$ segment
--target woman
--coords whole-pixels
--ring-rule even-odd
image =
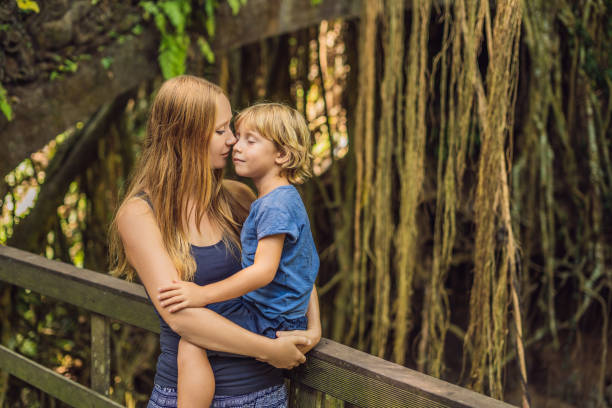
[[[149,295],[157,294],[158,288],[169,285],[173,280],[192,280],[200,284],[225,278],[240,269],[239,252],[240,247],[239,230],[254,197],[248,187],[236,182],[223,181],[222,174],[232,146],[236,140],[230,128],[231,110],[228,98],[220,88],[202,79],[191,76],[180,76],[167,81],[161,87],[154,101],[148,122],[142,155],[112,226],[110,251],[116,275],[125,275],[130,279],[137,274]],[[320,338],[320,325],[315,290],[308,311],[309,325],[307,330],[299,333],[282,333],[274,340],[244,330],[207,308],[188,308],[172,314],[161,306],[157,296],[152,296],[151,300],[160,318],[160,341],[161,349],[150,407],[176,407],[176,358],[179,336],[203,348],[253,357],[259,361],[223,354],[211,357],[210,362],[215,373],[217,387],[213,406],[286,406],[287,398],[279,368],[292,368],[305,361],[304,353],[314,346]]]

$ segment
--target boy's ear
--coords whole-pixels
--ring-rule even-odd
[[[279,149],[276,156],[275,161],[276,165],[282,165],[286,163],[289,159],[290,157],[289,153],[284,149]]]

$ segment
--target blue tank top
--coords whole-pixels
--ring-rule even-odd
[[[214,353],[208,357],[215,376],[215,394],[231,396],[249,393],[276,385],[282,384],[284,380],[282,370],[275,368],[269,364],[258,361],[253,358],[222,353],[218,355]],[[205,285],[225,279],[242,269],[240,261],[229,251],[224,242],[221,241],[214,245],[208,246],[191,246],[192,254],[196,262],[196,270],[194,278],[194,282],[199,285]],[[177,361],[178,345],[180,338],[161,317],[158,312],[154,309],[160,320],[160,348],[161,352],[158,358],[154,382],[160,386],[176,388],[178,372]],[[240,298],[208,305],[211,310],[219,312],[226,310],[237,310],[242,307]],[[145,193],[137,194],[153,208],[151,201]]]
[[[252,358],[221,354],[223,355],[209,355],[209,360],[214,371],[216,386],[215,395],[237,395],[249,393],[283,383],[283,371],[268,364],[260,362]],[[193,281],[199,285],[206,285],[227,278],[241,269],[241,264],[230,252],[223,241],[214,245],[201,247],[192,245],[192,253],[195,259],[197,267]],[[158,314],[160,321],[160,343],[161,353],[158,359],[155,379],[155,383],[163,387],[177,387],[177,353],[180,336],[172,330]],[[232,309],[231,303],[240,302],[238,298],[206,306],[215,311],[228,308]]]

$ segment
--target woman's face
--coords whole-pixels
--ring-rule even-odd
[[[232,113],[229,101],[225,95],[220,95],[217,99],[217,114],[214,131],[209,144],[209,159],[212,169],[219,169],[224,168],[231,151],[231,146],[237,141],[230,127],[230,122],[232,118]]]

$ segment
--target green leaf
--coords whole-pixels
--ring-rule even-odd
[[[0,83],[0,109],[7,119],[10,121],[12,120],[12,109],[8,101],[7,93],[3,86]]]
[[[205,7],[206,20],[205,21],[205,26],[207,33],[210,38],[214,38],[215,28],[215,20],[214,11],[217,5],[217,0],[206,0]]]
[[[28,0],[17,0],[17,4],[20,10],[25,11],[34,11],[35,13],[39,13],[40,9],[36,1]]]
[[[109,69],[113,62],[113,58],[111,57],[105,57],[101,59],[101,65],[107,70]]]
[[[143,28],[142,25],[138,24],[137,24],[131,30],[134,35],[139,35],[143,32]]]
[[[158,4],[159,6],[164,12],[178,33],[183,33],[185,29],[187,18],[191,12],[191,8],[189,4],[183,1],[166,1]]]
[[[34,341],[29,339],[25,339],[23,343],[19,346],[19,351],[26,356],[31,357],[35,357],[37,353],[37,345]]]
[[[215,21],[214,16],[208,16],[206,19],[205,24],[206,30],[209,37],[214,37],[215,29]]]
[[[160,12],[158,8],[153,2],[149,1],[143,1],[138,4],[145,10],[145,12],[155,16],[155,15],[160,14]]]
[[[60,66],[60,70],[66,72],[70,72],[75,73],[78,69],[78,63],[74,62],[73,61],[69,59],[65,59],[63,64]]]
[[[207,62],[211,64],[215,62],[215,56],[208,42],[204,37],[200,36],[197,41],[200,50],[204,56]]]
[[[237,15],[240,9],[241,5],[241,4],[240,0],[227,0],[229,5],[232,10],[232,14],[235,15]]]
[[[167,31],[166,30],[166,19],[164,15],[165,14],[159,13],[154,16],[156,25],[162,36],[166,35]]]

